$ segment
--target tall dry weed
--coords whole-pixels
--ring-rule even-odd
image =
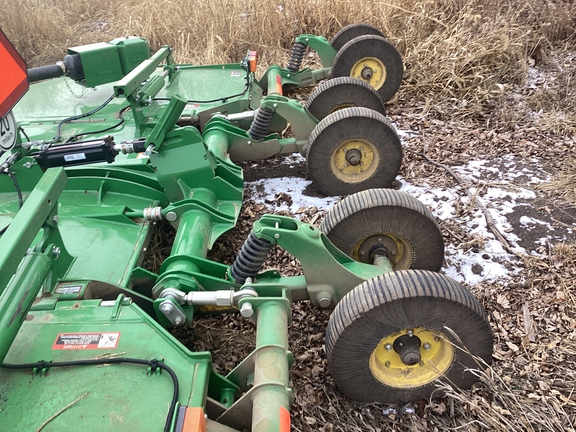
[[[401,52],[406,66],[405,78],[398,97],[427,100],[428,115],[445,120],[453,116],[482,120],[491,113],[515,123],[520,121],[518,113],[510,110],[505,96],[512,86],[523,85],[528,77],[528,60],[541,64],[547,62],[549,50],[560,46],[567,50],[576,50],[576,9],[569,0],[369,0],[361,2],[353,0],[216,0],[208,2],[197,0],[135,0],[91,2],[87,0],[0,0],[2,28],[32,67],[62,59],[66,47],[85,43],[103,41],[119,36],[134,35],[146,38],[154,49],[166,44],[173,47],[177,61],[198,64],[238,62],[249,49],[258,49],[262,66],[274,63],[285,64],[294,37],[301,33],[321,34],[329,38],[345,25],[363,22],[379,27]],[[564,97],[556,96],[549,120],[555,120],[554,110],[560,109],[574,99],[571,94]],[[561,124],[550,128],[559,133]]]

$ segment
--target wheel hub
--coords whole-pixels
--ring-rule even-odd
[[[336,147],[333,151],[330,160],[330,167],[333,174],[340,180],[347,183],[359,183],[369,178],[375,173],[379,163],[379,154],[374,146],[370,141],[360,138],[355,138],[346,140]]]
[[[417,364],[421,361],[420,349],[421,345],[421,341],[418,336],[410,335],[410,331],[408,334],[398,337],[394,342],[393,346],[394,350],[399,354],[401,360],[404,364],[409,366]]]
[[[369,363],[370,370],[376,379],[386,385],[398,388],[413,388],[423,386],[443,376],[450,367],[454,358],[454,350],[452,345],[445,336],[438,332],[422,328],[406,329],[388,336],[381,340],[370,356]]]
[[[369,67],[364,67],[361,73],[362,78],[365,80],[369,80],[373,77],[374,71]]]
[[[380,59],[373,57],[366,57],[355,63],[351,69],[350,76],[365,81],[375,89],[378,90],[383,86],[386,80],[387,76],[386,66],[384,64]]]
[[[362,153],[359,149],[353,148],[354,149],[347,150],[345,156],[347,162],[353,166],[358,166],[361,162],[362,157]]]
[[[408,240],[402,236],[398,234],[387,232],[382,232],[378,233],[372,233],[362,238],[355,244],[349,255],[354,259],[361,262],[372,264],[373,260],[372,252],[377,248],[382,248],[386,251],[386,255],[389,260],[394,270],[398,270],[407,269],[411,267],[413,261],[414,253],[412,246]]]

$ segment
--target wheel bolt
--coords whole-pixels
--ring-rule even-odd
[[[429,351],[431,347],[429,343],[428,344],[427,342],[423,344],[423,348],[427,351]]]
[[[386,361],[385,364],[386,367],[390,367],[390,361]]]
[[[412,329],[411,329],[407,331],[407,335],[410,337],[413,337],[414,333]]]
[[[390,351],[392,348],[391,343],[390,345],[389,343],[385,345],[385,349],[388,351]]]

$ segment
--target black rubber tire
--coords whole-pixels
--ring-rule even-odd
[[[435,271],[439,271],[442,267],[444,256],[444,247],[443,236],[435,218],[427,207],[418,200],[410,195],[400,191],[385,189],[371,189],[348,196],[331,208],[321,223],[319,228],[337,248],[358,261],[370,263],[370,256],[360,257],[353,253],[356,247],[368,236],[376,236],[380,233],[392,233],[410,245],[406,249],[412,256],[396,257],[400,261],[397,265],[393,264],[394,270],[403,270],[408,268]]]
[[[370,85],[363,81],[350,77],[338,77],[323,82],[314,90],[306,101],[305,106],[312,115],[318,120],[320,120],[339,109],[346,107],[366,107],[385,115],[385,105],[378,93]]]
[[[363,190],[379,187],[390,187],[399,171],[402,160],[402,148],[400,140],[393,127],[386,117],[379,113],[370,109],[362,107],[352,107],[339,110],[322,119],[310,135],[306,149],[306,155],[309,175],[317,188],[326,195],[347,195]],[[366,142],[373,156],[378,161],[369,166],[365,173],[346,177],[330,164],[334,159],[334,153],[345,147],[347,142],[360,140]]]
[[[338,52],[333,62],[331,73],[332,77],[349,76],[353,76],[353,70],[354,66],[365,59],[375,58],[385,66],[386,72],[385,80],[380,85],[375,87],[384,102],[389,101],[396,93],[402,81],[404,67],[402,61],[401,55],[391,43],[381,36],[369,35],[364,35],[353,39],[346,43]]]
[[[377,402],[394,403],[427,399],[433,395],[438,398],[442,395],[437,386],[443,382],[464,389],[469,388],[478,378],[469,370],[481,370],[491,361],[493,338],[492,333],[484,311],[477,299],[463,286],[441,274],[418,270],[406,270],[398,272],[392,272],[366,281],[349,292],[337,305],[330,318],[326,334],[326,352],[335,383],[348,397],[361,402]],[[453,356],[448,362],[448,368],[431,382],[419,386],[415,383],[409,387],[387,385],[374,377],[368,360],[380,342],[385,338],[405,329],[418,327],[442,334],[449,346],[453,346]]]
[[[383,33],[377,28],[367,24],[362,23],[352,24],[342,28],[339,32],[335,34],[331,41],[332,46],[337,52],[347,43],[351,40],[357,37],[367,35],[374,35],[378,36],[385,37]]]

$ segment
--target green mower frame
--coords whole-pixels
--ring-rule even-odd
[[[390,91],[380,67],[388,61],[366,55],[367,47],[384,38],[371,26],[357,25],[344,29],[329,43],[324,37],[299,35],[288,69],[272,66],[259,81],[255,77],[253,52],[239,65],[195,66],[175,64],[168,46],[151,55],[147,43],[139,38],[116,39],[110,43],[71,48],[63,63],[26,72],[31,81],[39,80],[2,119],[0,167],[0,424],[9,430],[160,431],[172,432],[289,431],[293,392],[288,373],[293,361],[287,338],[292,302],[308,300],[317,307],[333,309],[326,337],[326,351],[336,384],[349,396],[360,401],[398,402],[431,397],[443,381],[466,388],[476,381],[475,369],[485,367],[492,354],[492,333],[481,305],[465,287],[440,274],[444,250],[442,235],[430,210],[406,193],[371,187],[371,178],[382,187],[381,169],[395,165],[380,150],[400,148],[398,138],[383,115],[369,106],[375,100],[382,105],[382,97],[351,74]],[[208,259],[208,252],[220,236],[235,226],[243,200],[243,172],[233,161],[258,159],[293,151],[307,155],[311,178],[325,191],[350,184],[360,189],[337,204],[318,227],[279,215],[265,215],[257,221],[231,267]],[[203,314],[235,312],[256,323],[256,349],[225,376],[213,370],[210,352],[190,352],[166,329],[186,325]],[[141,266],[160,221],[169,222],[176,230],[171,251],[156,273]],[[281,247],[301,262],[304,275],[285,277],[276,269],[260,270],[271,247]],[[345,80],[330,81],[304,105],[282,95],[286,89],[314,84],[333,75],[336,68],[347,70]],[[306,47],[316,50],[323,65],[318,70],[300,69],[298,61]],[[4,55],[22,64],[3,36]],[[360,171],[361,163],[374,164],[370,176]],[[8,93],[11,100],[22,97],[22,87]],[[285,138],[280,134],[290,123],[294,137]],[[350,47],[364,57],[351,62]],[[323,180],[321,170],[338,179]],[[398,69],[394,59],[387,76]]]

